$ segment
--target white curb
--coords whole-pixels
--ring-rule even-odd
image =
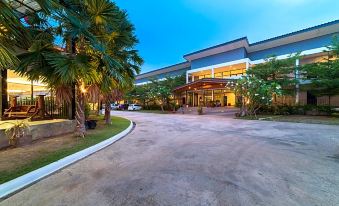
[[[19,177],[8,182],[4,183],[0,185],[0,200],[40,180],[47,176],[52,174],[61,169],[92,154],[110,145],[119,140],[130,132],[133,128],[133,123],[131,120],[129,127],[120,133],[104,141],[83,150],[71,155],[50,164]]]

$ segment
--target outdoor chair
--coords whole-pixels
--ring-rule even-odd
[[[35,105],[22,105],[24,106],[19,106],[11,107],[4,112],[3,118],[6,119],[23,119],[31,117],[37,112],[37,106]]]

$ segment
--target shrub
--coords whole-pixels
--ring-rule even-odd
[[[17,121],[13,123],[14,122],[6,122],[4,123],[11,124],[12,124],[12,126],[6,129],[5,132],[9,142],[9,145],[13,146],[17,146],[17,145],[22,137],[23,138],[26,134],[25,133],[28,129],[29,131],[29,125],[27,124],[27,120],[22,120],[24,121]]]
[[[85,110],[84,111],[86,121],[89,117],[91,110],[91,108],[89,104],[87,104],[89,103],[85,104]]]
[[[203,110],[202,106],[199,106],[197,109],[198,115],[202,115],[203,114]]]
[[[329,106],[306,105],[303,106],[299,105],[295,106],[287,105],[274,105],[272,106],[266,106],[261,108],[259,112],[261,114],[265,114],[284,115],[303,115],[307,114],[312,115],[331,115],[333,112],[333,107]]]

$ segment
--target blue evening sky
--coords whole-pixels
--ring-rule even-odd
[[[142,67],[142,73],[185,61],[182,56],[188,53],[192,52],[245,36],[249,38],[250,43],[251,43],[316,25],[339,19],[339,0],[114,0],[120,8],[127,10],[130,19],[136,27],[136,33],[140,42],[137,48],[144,59],[145,63]]]

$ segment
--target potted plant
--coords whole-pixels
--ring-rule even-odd
[[[29,129],[29,126],[26,120],[18,121],[18,120],[14,122],[5,122],[2,124],[11,124],[11,126],[5,130],[5,133],[8,139],[9,143],[9,145],[13,146],[17,146],[19,143],[21,138],[25,137],[26,133]]]
[[[201,105],[199,105],[197,109],[198,115],[202,115],[203,113],[203,109]]]

